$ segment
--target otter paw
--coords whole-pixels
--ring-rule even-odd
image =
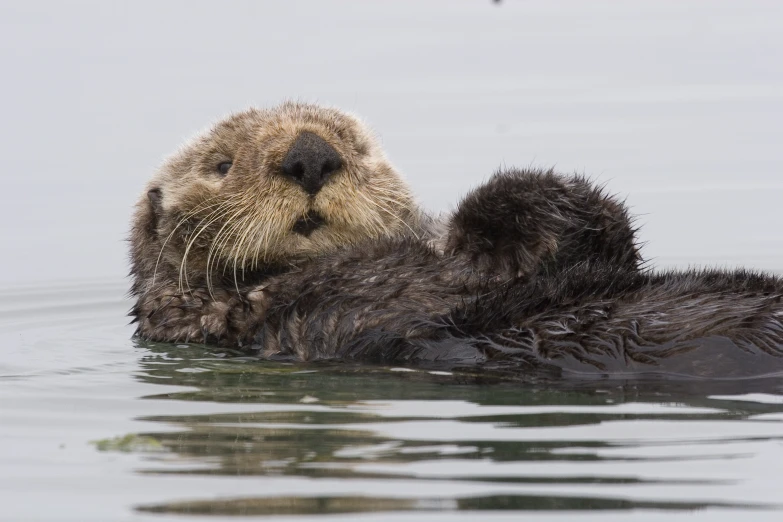
[[[241,347],[248,345],[259,328],[263,325],[270,302],[269,294],[265,289],[265,285],[261,285],[243,294],[240,305],[232,307],[228,314],[228,327],[234,344]]]
[[[210,301],[203,303],[200,313],[199,321],[201,328],[201,342],[219,344],[221,339],[227,336],[229,332],[229,316],[232,306],[231,302]]]
[[[140,298],[133,312],[139,322],[136,334],[146,339],[169,342],[220,343],[229,335],[229,326],[228,315],[238,299],[222,295],[222,299],[215,299],[205,290],[198,290],[180,294],[176,288],[164,287],[155,290]]]

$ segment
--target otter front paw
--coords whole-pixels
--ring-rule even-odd
[[[188,342],[210,344],[228,347],[243,347],[263,323],[268,305],[268,298],[263,286],[253,288],[241,294],[220,289],[214,289],[211,293],[205,289],[193,289],[186,293],[180,293],[175,285],[156,288],[140,297],[132,313],[138,323],[136,334],[144,339],[168,342]]]
[[[180,293],[174,285],[157,288],[140,297],[133,312],[138,323],[136,334],[145,339],[169,342],[187,342],[221,344],[230,343],[231,331],[229,320],[232,310],[241,305],[240,298],[228,295],[222,295],[217,298],[204,289],[198,289],[185,293]]]
[[[266,290],[266,285],[259,285],[242,294],[241,300],[228,311],[228,337],[233,345],[240,347],[245,347],[250,345],[256,333],[264,323],[270,302],[269,294]]]

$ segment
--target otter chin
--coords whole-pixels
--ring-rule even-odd
[[[324,218],[316,212],[311,211],[299,219],[294,225],[292,231],[305,237],[310,237],[312,233],[321,228],[325,223]]]

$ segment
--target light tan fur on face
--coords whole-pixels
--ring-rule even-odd
[[[181,290],[185,290],[196,281],[205,283],[209,288],[216,277],[232,277],[238,283],[247,271],[283,265],[330,251],[361,240],[418,233],[420,216],[408,187],[386,158],[369,129],[355,117],[331,108],[289,102],[268,110],[251,109],[231,115],[185,145],[164,163],[149,184],[137,207],[131,241],[134,270],[148,286],[153,286],[162,274],[175,274]],[[281,163],[297,137],[305,131],[314,133],[331,145],[341,155],[342,165],[315,196],[309,196],[300,185],[281,174]],[[325,224],[306,237],[292,231],[296,221],[315,210],[325,219]],[[146,193],[151,190],[159,190],[161,205],[157,210]],[[219,163],[233,161],[232,169],[223,177],[217,170]]]

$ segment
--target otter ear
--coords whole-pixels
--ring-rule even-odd
[[[151,207],[153,211],[156,215],[160,212],[162,203],[162,196],[160,188],[156,187],[149,190],[147,194]]]
[[[149,190],[147,193],[149,204],[149,219],[147,225],[148,231],[154,234],[157,232],[158,220],[159,217],[162,213],[162,193],[160,187],[156,187]]]

